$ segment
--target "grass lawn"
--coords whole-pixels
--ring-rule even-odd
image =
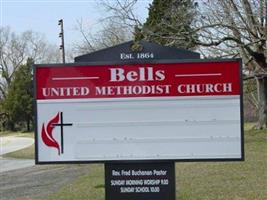
[[[267,200],[267,131],[252,130],[252,124],[247,124],[245,127],[245,162],[209,162],[181,163],[176,163],[176,199],[179,200]],[[48,198],[50,200],[82,200],[87,199],[104,200],[104,165],[90,165],[87,176],[79,177],[73,182],[65,186]]]

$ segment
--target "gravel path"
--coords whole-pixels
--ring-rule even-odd
[[[88,173],[89,169],[89,165],[54,165],[50,166],[41,165],[7,172],[0,174],[0,200],[35,200],[46,199],[51,194],[57,191],[64,185],[72,181],[79,176]]]

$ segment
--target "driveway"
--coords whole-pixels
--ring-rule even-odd
[[[0,173],[0,200],[33,200],[48,199],[48,196],[52,194],[57,191],[65,185],[72,183],[76,179],[82,175],[87,175],[90,171],[89,166],[87,165],[40,165],[36,166],[30,167],[24,169],[16,170],[3,173]]]
[[[19,137],[7,136],[9,137],[0,137],[0,173],[12,170],[19,169],[32,166],[34,165],[34,160],[30,159],[17,159],[7,158],[3,158],[2,155],[25,148],[32,145],[34,142],[33,138]]]
[[[34,140],[30,138],[16,137],[0,137],[0,200],[28,200],[47,199],[47,197],[57,191],[63,186],[70,183],[81,175],[85,175],[89,173],[89,166],[87,165],[34,165],[34,160],[16,159],[6,158],[2,158],[1,155],[27,147],[33,144]]]

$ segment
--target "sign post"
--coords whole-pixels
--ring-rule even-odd
[[[241,60],[196,60],[152,60],[145,62],[133,63],[128,61],[109,63],[102,62],[78,63],[55,65],[36,65],[34,74],[35,78],[36,113],[36,128],[35,132],[36,144],[36,164],[105,162],[106,180],[106,199],[139,199],[175,200],[175,178],[174,161],[244,161],[244,151],[242,105],[242,93]]]

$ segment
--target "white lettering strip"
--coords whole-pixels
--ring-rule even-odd
[[[207,74],[175,74],[175,77],[196,77],[211,76],[220,76],[223,74],[221,73],[211,73]]]
[[[89,80],[98,79],[101,77],[54,77],[51,79],[55,81],[62,80]]]
[[[209,136],[211,137],[195,137],[187,138],[183,137],[179,138],[124,138],[120,139],[116,138],[102,139],[98,139],[92,138],[94,139],[88,140],[78,141],[77,143],[81,145],[86,144],[112,144],[131,143],[147,143],[145,144],[152,143],[174,143],[199,142],[207,142],[211,141],[222,142],[236,142],[240,141],[240,137],[236,136],[227,137],[223,136],[219,137],[215,137]]]
[[[144,126],[175,126],[173,125],[182,126],[191,126],[196,125],[194,126],[205,125],[209,125],[228,124],[238,124],[239,121],[237,120],[214,120],[198,121],[194,120],[194,121],[183,120],[185,121],[177,120],[170,121],[165,120],[167,121],[124,121],[118,122],[114,121],[106,122],[73,122],[74,126],[79,127],[77,128],[97,127],[130,127],[139,126],[137,127]]]

